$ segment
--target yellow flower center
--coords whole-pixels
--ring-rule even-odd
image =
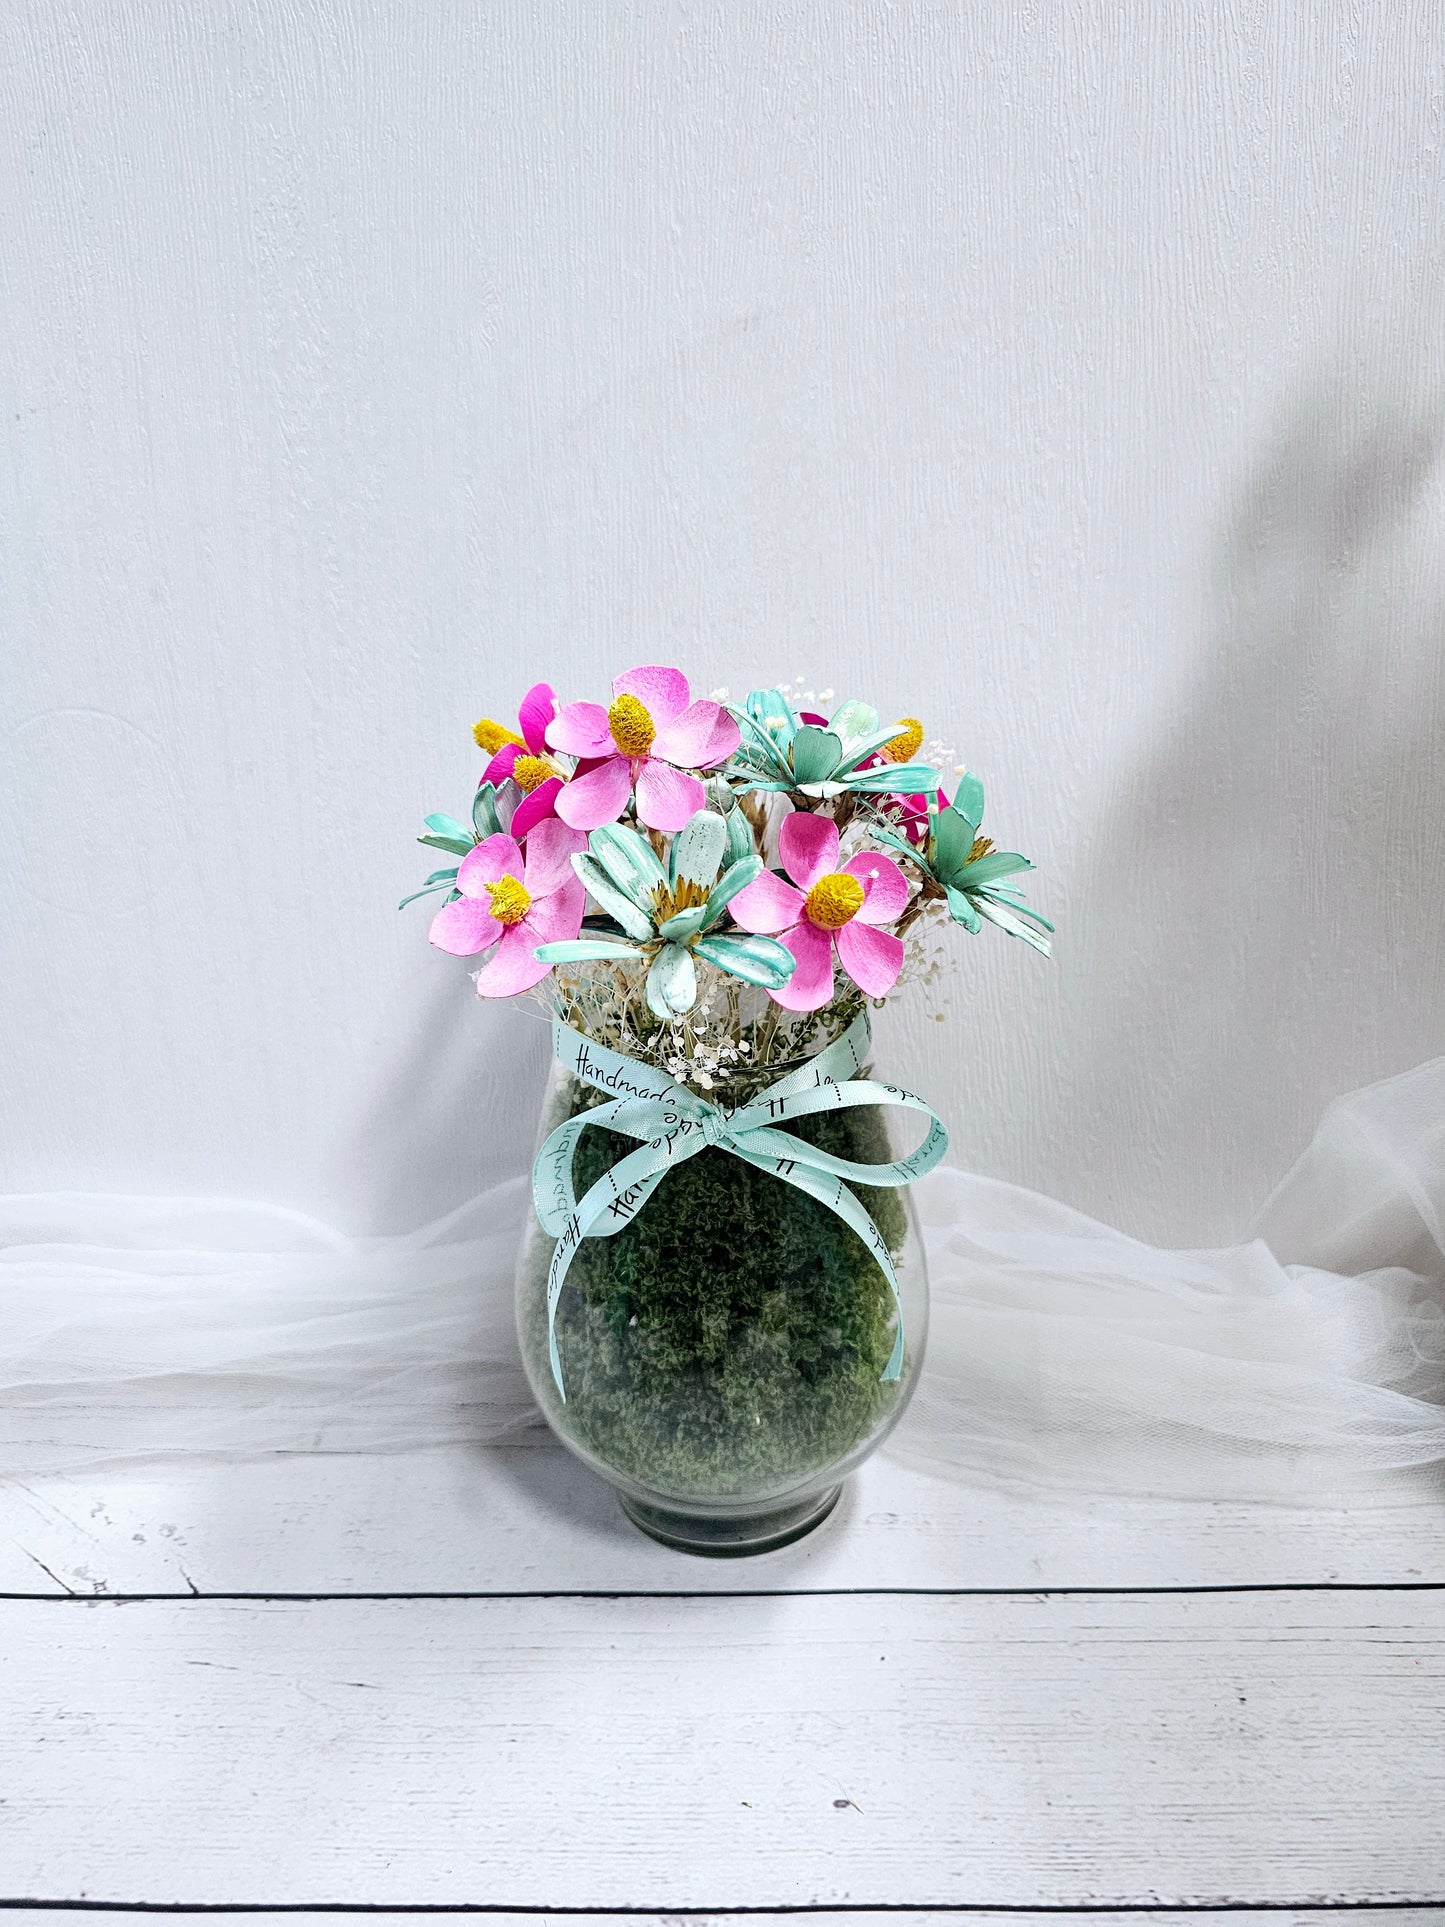
[[[658,884],[652,892],[655,920],[659,925],[675,915],[705,903],[710,892],[708,886],[689,878],[683,878],[672,888],[665,884]]]
[[[544,782],[560,773],[548,758],[527,754],[518,757],[513,765],[512,777],[524,794],[529,794]]]
[[[969,862],[977,861],[991,852],[994,847],[992,840],[985,836],[978,836],[971,846],[967,860]]]
[[[492,917],[505,925],[513,925],[521,921],[531,907],[532,897],[519,879],[505,873],[499,880],[485,884],[489,898]]]
[[[625,757],[640,757],[646,755],[654,739],[655,728],[647,709],[637,697],[631,694],[624,694],[614,699],[607,712],[607,720],[616,746]]]
[[[862,884],[853,876],[844,871],[824,875],[810,890],[805,903],[805,913],[810,921],[825,929],[838,929],[848,923],[863,905],[865,894]]]
[[[880,752],[883,758],[893,763],[904,764],[910,762],[917,754],[923,742],[923,724],[916,718],[905,717],[900,719],[902,733],[884,744]]]
[[[472,732],[477,745],[490,755],[494,755],[508,744],[526,747],[522,737],[489,718],[483,718],[475,724]]]

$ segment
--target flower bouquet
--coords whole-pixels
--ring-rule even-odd
[[[939,935],[988,921],[1048,954],[1050,923],[1024,902],[1017,880],[1032,864],[982,837],[983,786],[961,769],[950,801],[938,766],[949,758],[910,717],[883,723],[872,706],[788,688],[696,700],[679,669],[644,665],[616,678],[610,702],[559,703],[546,683],[524,695],[515,729],[484,718],[473,731],[488,760],[467,822],[429,815],[421,842],[456,857],[415,895],[442,894],[429,934],[438,949],[481,960],[474,979],[480,996],[538,995],[552,1020],[554,1058],[533,1174],[533,1213],[518,1264],[518,1327],[525,1366],[544,1413],[567,1445],[617,1487],[631,1518],[657,1538],[694,1551],[743,1554],[786,1542],[827,1516],[844,1478],[900,1418],[921,1366],[928,1314],[923,1256],[906,1186],[943,1157],[947,1133],[922,1099],[872,1077],[869,1007],[940,968]],[[892,1127],[911,1113],[924,1120],[923,1142],[899,1156]]]

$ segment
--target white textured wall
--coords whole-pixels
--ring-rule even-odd
[[[426,863],[409,838],[423,809],[462,805],[478,768],[466,727],[544,673],[578,696],[637,660],[678,659],[704,688],[803,671],[925,718],[989,781],[992,831],[1039,858],[1036,898],[1062,922],[1053,966],[993,933],[965,943],[952,1020],[886,1019],[893,1064],[947,1111],[960,1161],[1048,1189],[1151,1235],[1230,1233],[1333,1093],[1442,1050],[1442,755],[1445,10],[1434,4],[1075,0],[1069,5],[573,0],[6,0],[0,73],[0,512],[4,671],[4,1184],[251,1193],[377,1227],[413,1221],[523,1158],[542,1058],[541,1025],[471,999],[462,967],[426,948],[424,908],[392,908]]]

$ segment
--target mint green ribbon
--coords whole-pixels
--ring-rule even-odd
[[[866,1061],[872,1034],[864,1011],[835,1042],[735,1112],[713,1104],[659,1070],[606,1048],[558,1021],[553,1022],[553,1054],[574,1077],[617,1096],[564,1122],[548,1135],[534,1162],[533,1193],[540,1225],[556,1242],[549,1267],[547,1301],[549,1359],[560,1398],[566,1399],[555,1329],[556,1309],[568,1270],[583,1238],[616,1235],[639,1213],[669,1169],[710,1146],[723,1149],[824,1203],[864,1240],[889,1285],[898,1313],[893,1350],[881,1380],[898,1380],[905,1351],[899,1286],[887,1246],[874,1220],[844,1181],[880,1187],[903,1186],[935,1167],[948,1147],[947,1130],[924,1100],[896,1086],[853,1077]],[[890,1106],[923,1113],[931,1120],[927,1137],[910,1156],[888,1163],[862,1163],[835,1157],[774,1126],[791,1118],[857,1106]],[[644,1141],[594,1183],[579,1203],[573,1184],[573,1159],[582,1132],[597,1125]]]

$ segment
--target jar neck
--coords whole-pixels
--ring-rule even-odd
[[[612,1022],[612,1012],[594,1012],[585,997],[573,997],[564,981],[554,991],[554,1010],[559,1020],[595,1042],[666,1073],[678,1083],[727,1108],[735,1110],[836,1044],[867,1007],[856,990],[813,1012],[787,1012],[759,993],[724,1010],[697,1008],[673,1024],[663,1024],[647,1013],[623,1023]]]

